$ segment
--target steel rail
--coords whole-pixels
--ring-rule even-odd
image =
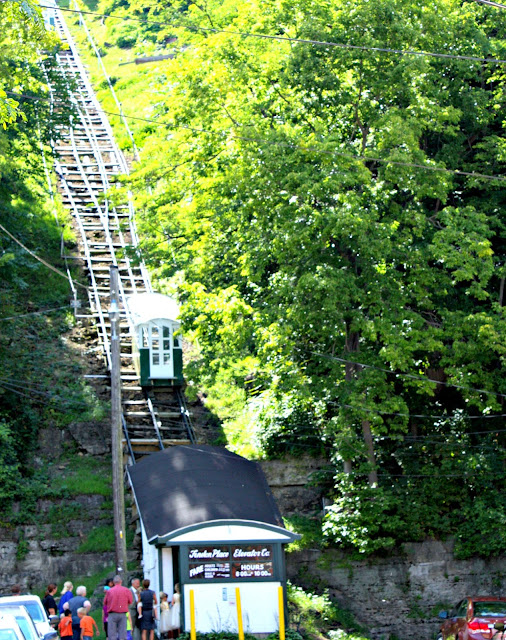
[[[123,124],[132,144],[132,148],[134,159],[138,161],[139,159],[139,153],[131,130],[122,108],[122,105],[118,98],[103,62],[102,57],[93,37],[87,26],[86,21],[82,13],[77,0],[74,0],[73,4],[79,16],[80,23],[83,27],[89,42],[94,52],[97,59],[103,75],[107,83],[117,107]]]
[[[76,114],[69,127],[60,127],[58,139],[51,142],[61,189],[72,212],[81,240],[84,262],[88,270],[90,283],[88,294],[91,316],[95,320],[100,344],[110,370],[111,366],[110,342],[108,334],[106,300],[109,296],[107,285],[109,274],[107,266],[112,264],[120,268],[119,289],[122,317],[128,327],[129,337],[122,332],[122,347],[134,338],[134,325],[126,301],[128,290],[135,294],[141,291],[152,292],[149,274],[142,261],[134,267],[127,253],[129,247],[136,249],[139,245],[132,194],[128,190],[126,204],[116,206],[109,198],[113,186],[110,177],[120,173],[129,174],[129,168],[125,158],[115,141],[112,128],[95,95],[70,32],[60,12],[55,9],[55,27],[59,36],[68,47],[57,54],[58,67],[71,95]],[[142,400],[126,400],[122,414],[122,423],[127,453],[131,463],[135,462],[136,450],[140,456],[141,449],[132,447],[132,439],[136,440],[136,447],[142,446],[142,439],[150,446],[155,442],[148,432],[155,434],[158,448],[164,449],[163,429],[172,435],[164,436],[170,440],[186,438],[195,443],[195,437],[182,392],[177,388],[169,392],[168,412],[163,410],[164,399],[157,395],[153,400],[146,391]],[[121,373],[122,381],[134,396],[141,391],[134,381],[139,381],[129,361]],[[50,86],[50,108],[53,113],[57,107],[57,96]],[[142,411],[129,411],[125,409],[129,404],[142,406]],[[122,353],[122,359],[132,358],[130,354]]]

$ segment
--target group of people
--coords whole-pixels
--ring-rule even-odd
[[[141,633],[141,640],[148,640],[148,631],[149,633],[149,640],[154,640],[155,621],[157,618],[157,610],[158,600],[155,592],[149,589],[150,584],[150,580],[143,580],[141,589],[141,581],[137,578],[132,580],[130,589],[133,595],[133,600],[129,609],[131,621],[134,628],[138,628]],[[174,593],[171,603],[169,605],[167,593],[160,592],[160,610],[159,631],[163,638],[176,638],[179,636],[180,622],[180,602],[179,585],[175,584]],[[134,635],[133,640],[139,640]]]
[[[107,581],[104,587],[103,620],[105,635],[108,640],[153,640],[156,626],[158,601],[156,593],[150,589],[150,580],[143,580],[141,589],[141,582],[137,577],[132,580],[130,588],[122,587],[122,577],[116,576]],[[57,585],[53,583],[49,584],[42,602],[48,615],[61,615],[58,629],[62,640],[92,640],[94,630],[98,636],[99,631],[95,622],[88,614],[91,604],[86,595],[86,587],[78,586],[74,596],[72,582],[65,582],[58,605],[56,601]],[[180,600],[179,585],[176,583],[173,597],[170,604],[166,593],[160,592],[160,612],[159,631],[163,638],[178,638],[180,630]]]

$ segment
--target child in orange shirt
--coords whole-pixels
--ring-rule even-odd
[[[73,633],[72,628],[72,621],[71,612],[68,608],[62,616],[58,625],[58,630],[62,639],[72,637]]]
[[[81,636],[81,640],[91,640],[93,637],[93,628],[95,628],[97,636],[101,635],[95,621],[91,616],[87,615],[87,610],[82,607],[78,609],[77,613],[80,620]]]

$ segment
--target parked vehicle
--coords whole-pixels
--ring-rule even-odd
[[[57,634],[55,630],[53,630],[44,636],[41,635],[35,625],[25,606],[20,604],[6,603],[8,604],[0,604],[0,615],[8,614],[14,616],[26,640],[56,640]]]
[[[25,640],[22,632],[16,620],[12,615],[8,614],[4,614],[0,613],[0,640]]]
[[[506,620],[506,597],[467,597],[458,604],[453,611],[441,611],[438,616],[444,620],[437,640],[506,640],[504,632],[504,624]]]
[[[0,608],[7,605],[22,605],[26,608],[36,627],[40,637],[45,638],[46,635],[53,634],[47,640],[56,637],[54,629],[51,624],[57,624],[59,619],[58,616],[53,616],[49,619],[39,597],[35,595],[21,595],[19,596],[10,596],[0,597]]]

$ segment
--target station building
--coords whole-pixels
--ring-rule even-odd
[[[278,591],[282,586],[286,602],[286,577],[283,545],[298,539],[299,535],[286,529],[260,465],[222,448],[203,445],[181,445],[166,449],[141,459],[128,472],[140,520],[143,548],[143,575],[151,581],[151,588],[157,592],[164,591],[171,597],[176,583],[180,584],[181,600],[181,630],[190,631],[189,593],[193,590],[197,632],[237,631],[236,588],[239,586],[244,632],[265,634],[277,631],[279,627]]]

